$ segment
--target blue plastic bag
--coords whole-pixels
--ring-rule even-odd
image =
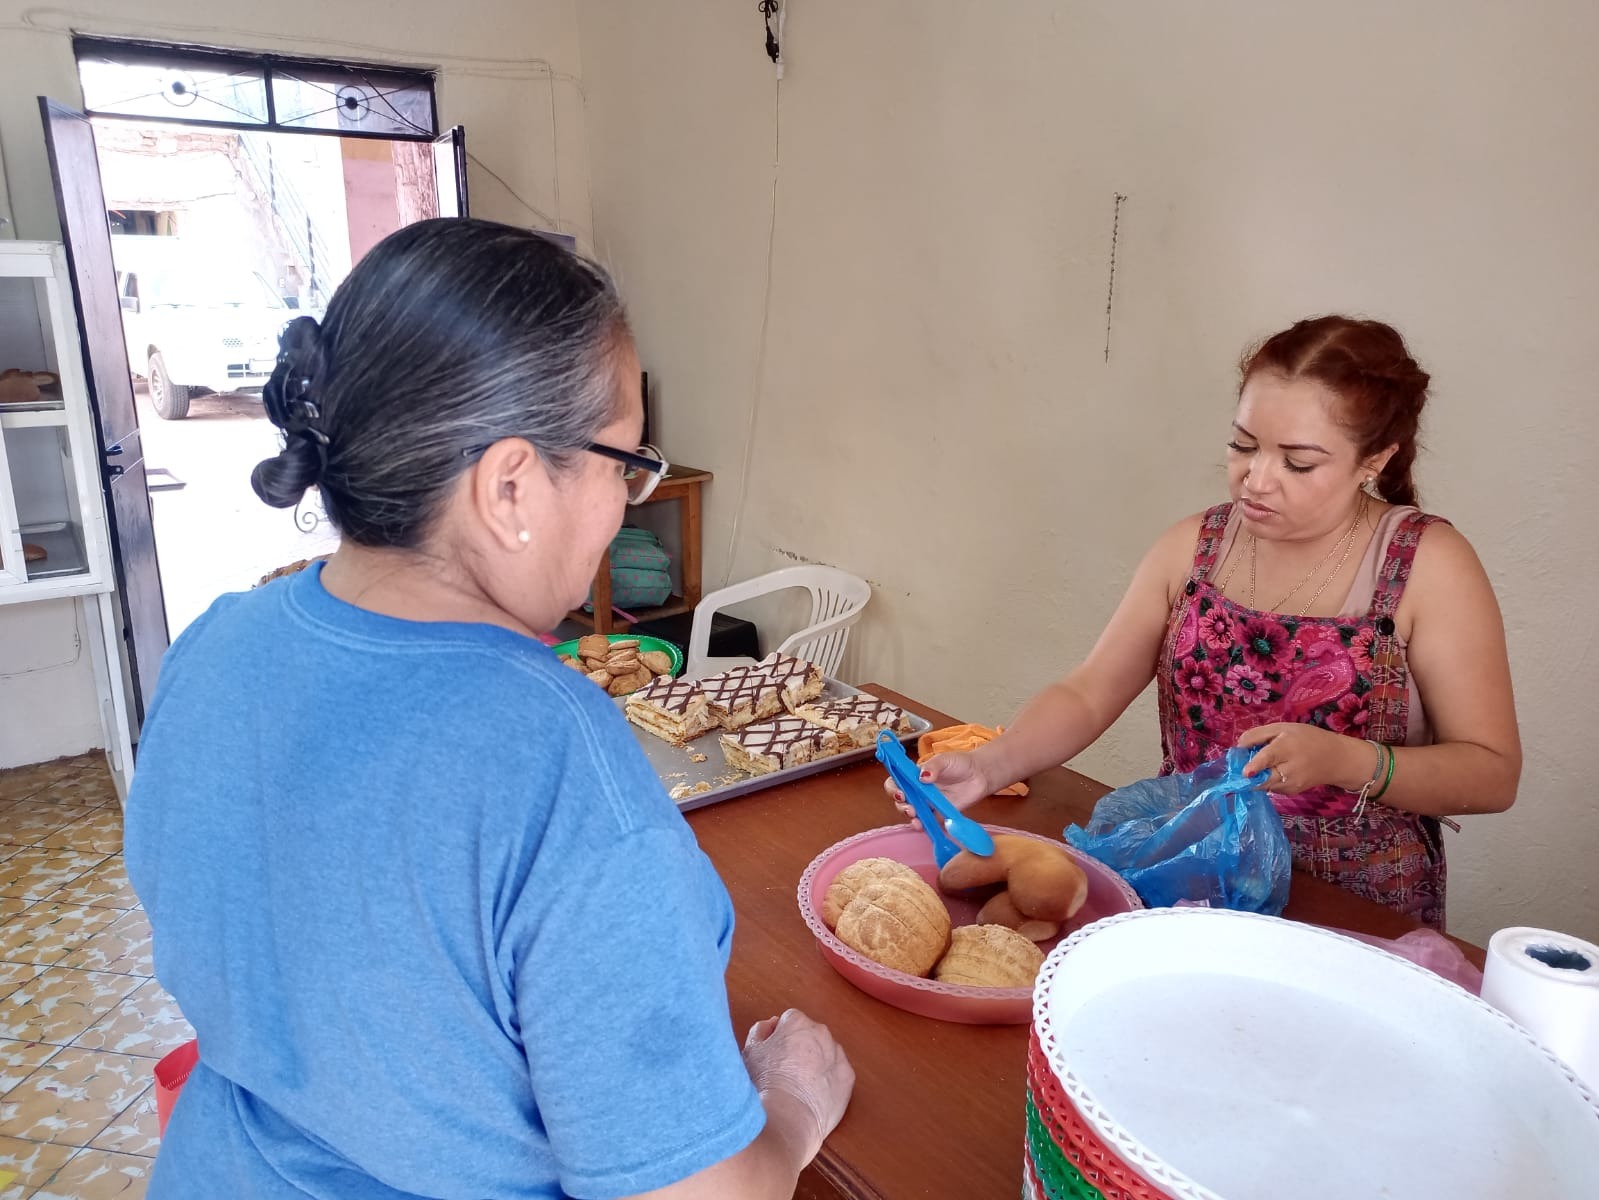
[[[1264,777],[1249,779],[1242,772],[1255,751],[1238,748],[1188,774],[1146,779],[1107,794],[1096,805],[1087,827],[1069,826],[1064,832],[1069,844],[1118,871],[1149,907],[1168,907],[1185,900],[1233,910],[1280,915],[1288,899],[1292,853],[1280,818],[1262,788]]]

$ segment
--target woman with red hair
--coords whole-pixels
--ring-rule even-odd
[[[1227,450],[1230,502],[1183,519],[1165,533],[1143,559],[1123,600],[1086,661],[1032,700],[1003,735],[972,752],[930,758],[923,774],[961,806],[1076,755],[1101,735],[1153,679],[1159,695],[1163,774],[1190,771],[1234,746],[1259,747],[1249,771],[1266,778],[1299,867],[1437,928],[1445,918],[1445,860],[1440,824],[1453,816],[1504,811],[1515,798],[1521,755],[1501,614],[1484,570],[1467,539],[1445,521],[1420,511],[1412,471],[1429,380],[1392,326],[1328,315],[1299,322],[1246,354]]]

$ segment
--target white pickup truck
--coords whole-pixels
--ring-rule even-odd
[[[191,396],[202,388],[217,392],[258,392],[270,377],[278,350],[278,336],[294,314],[259,275],[235,266],[176,255],[124,255],[117,246],[119,296],[131,370],[146,376],[152,405],[160,417],[173,420],[187,416]]]

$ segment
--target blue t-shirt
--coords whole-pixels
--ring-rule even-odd
[[[738,1152],[758,1135],[765,1119],[731,1028],[724,978],[734,920],[728,895],[609,698],[538,643],[492,625],[400,622],[331,597],[316,567],[252,592],[221,598],[170,650],[144,731],[126,822],[126,866],[154,927],[156,972],[197,1031],[202,1057],[177,1106],[151,1183],[150,1200],[371,1200],[614,1197],[665,1186]]]

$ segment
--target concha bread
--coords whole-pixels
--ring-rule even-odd
[[[910,879],[900,875],[868,882],[859,890],[840,914],[835,933],[845,944],[882,965],[914,976],[925,977],[944,955],[950,943],[951,923],[947,909],[936,891],[912,871]]]
[[[934,978],[942,982],[970,986],[1015,988],[1032,986],[1044,961],[1043,951],[1022,934],[999,925],[971,925],[954,929],[949,950],[936,965]]]
[[[829,886],[823,898],[822,913],[824,922],[829,929],[836,929],[840,916],[859,891],[868,883],[877,880],[899,877],[920,878],[913,869],[897,861],[884,857],[873,857],[858,861],[843,869]]]

